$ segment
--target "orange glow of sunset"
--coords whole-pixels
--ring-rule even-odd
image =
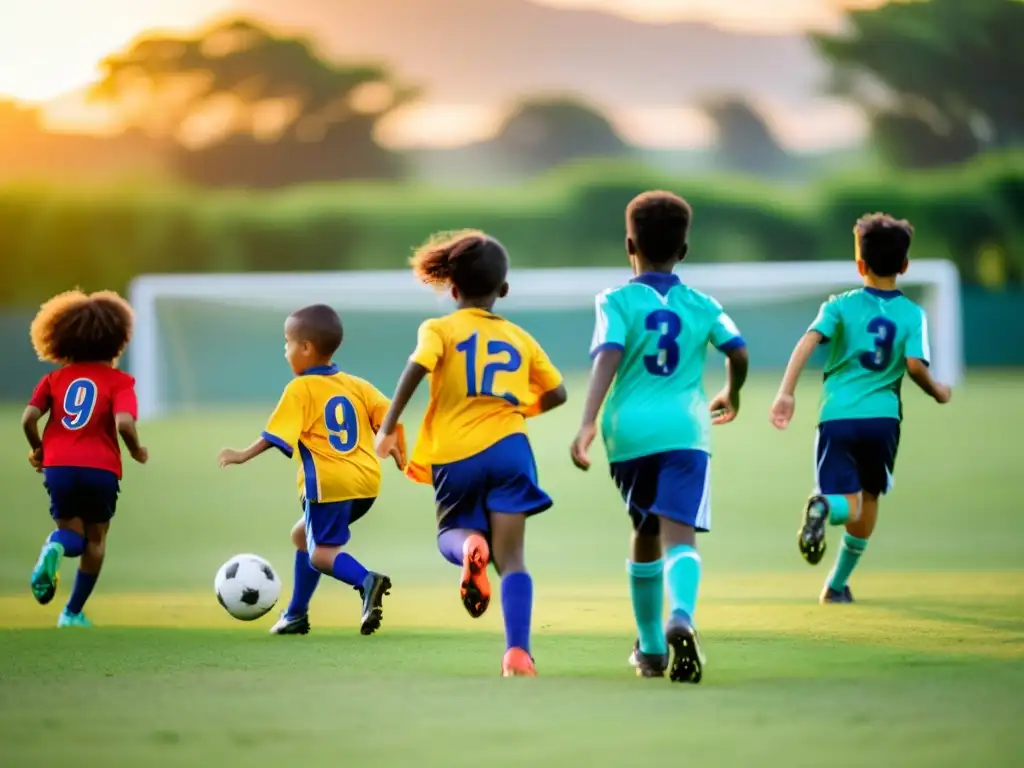
[[[35,103],[47,101],[89,84],[96,78],[98,62],[109,53],[122,47],[141,32],[152,28],[189,29],[214,14],[225,11],[234,4],[229,0],[15,0],[5,5],[0,26],[0,94]]]

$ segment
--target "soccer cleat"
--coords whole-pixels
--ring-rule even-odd
[[[829,508],[827,500],[821,495],[811,496],[805,506],[803,523],[798,533],[798,543],[801,554],[809,564],[815,565],[820,562],[826,551],[825,530],[829,515]]]
[[[826,584],[820,596],[819,602],[822,604],[850,604],[856,602],[848,585],[844,586],[843,590],[835,590]]]
[[[363,606],[360,632],[364,635],[372,635],[381,625],[383,614],[382,603],[384,595],[389,595],[392,584],[388,576],[373,572],[369,572],[359,590],[362,596]]]
[[[706,659],[700,647],[698,635],[689,618],[684,613],[673,613],[666,626],[666,640],[673,656],[669,674],[671,681],[680,682],[699,683],[702,678],[703,669]]]
[[[491,592],[487,571],[489,560],[489,547],[484,537],[478,534],[472,534],[466,538],[463,547],[463,564],[460,594],[464,607],[472,618],[480,618],[488,608]]]
[[[664,677],[669,661],[668,654],[646,654],[641,651],[639,645],[639,641],[636,641],[629,659],[629,664],[636,669],[636,676],[647,678]]]
[[[74,627],[88,628],[92,626],[91,622],[85,617],[84,613],[71,613],[65,608],[58,619],[57,627],[61,628]]]
[[[514,647],[507,650],[502,662],[502,677],[515,677],[519,676],[530,677],[536,677],[537,674],[533,660],[529,653],[522,648]]]
[[[297,617],[289,617],[286,612],[283,611],[278,621],[273,625],[269,631],[273,635],[305,635],[309,633],[310,629],[310,624],[307,613]]]
[[[59,569],[64,552],[63,547],[57,542],[48,542],[43,546],[38,560],[32,572],[30,583],[33,594],[38,603],[44,605],[53,600],[59,581]]]

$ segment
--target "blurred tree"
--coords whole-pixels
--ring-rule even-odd
[[[1018,0],[929,0],[922,2],[894,2],[876,9],[851,11],[847,15],[848,27],[837,35],[819,34],[811,37],[833,68],[832,91],[860,103],[869,117],[878,146],[890,163],[904,167],[936,166],[964,160],[984,148],[1017,146],[1024,142],[1024,99],[1020,99],[1020,82],[1024,67],[1024,4]]]
[[[496,136],[490,143],[520,173],[533,175],[578,159],[616,157],[627,153],[629,148],[606,117],[596,109],[572,97],[529,98],[521,102],[505,120]]]
[[[410,98],[414,92],[395,83],[383,67],[337,65],[319,58],[306,40],[277,35],[249,21],[235,19],[188,37],[153,35],[138,39],[125,51],[102,61],[103,76],[91,89],[90,98],[115,105],[127,125],[176,142],[176,164],[185,179],[209,185],[274,186],[296,182],[345,178],[392,178],[402,173],[396,156],[377,145],[372,134],[377,121]]]
[[[745,174],[770,176],[784,172],[793,160],[778,141],[766,120],[745,98],[737,96],[724,96],[707,100],[701,105],[704,112],[715,125],[717,162],[721,167]]]

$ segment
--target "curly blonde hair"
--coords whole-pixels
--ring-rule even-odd
[[[43,304],[31,324],[30,333],[32,344],[40,360],[62,365],[79,362],[112,362],[121,356],[130,340],[133,330],[134,314],[130,305],[117,292],[105,291],[87,294],[77,289],[56,295]]]

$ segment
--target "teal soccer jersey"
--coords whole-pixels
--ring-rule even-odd
[[[623,355],[602,416],[602,435],[610,463],[670,451],[690,449],[710,452],[710,416],[702,379],[709,343],[723,352],[744,345],[737,328],[715,300],[684,285],[675,274],[645,273],[624,286],[601,293],[596,299],[596,323],[591,349],[592,358],[604,349],[620,349]]]
[[[900,292],[861,288],[832,297],[821,306],[817,317],[808,330],[820,333],[830,348],[820,408],[820,422],[849,419],[902,418],[900,391],[908,357],[929,362],[928,324],[924,310]]]

